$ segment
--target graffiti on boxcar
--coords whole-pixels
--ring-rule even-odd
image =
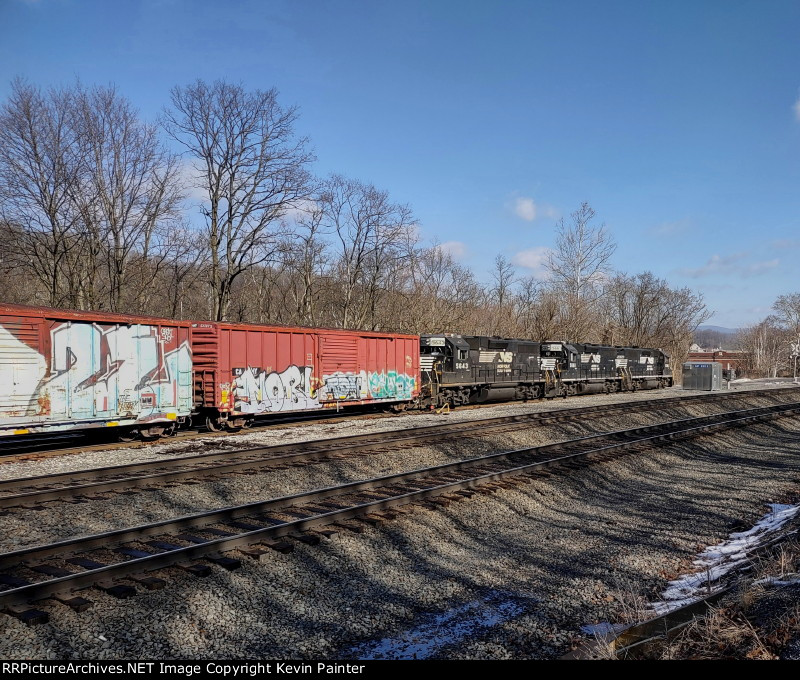
[[[361,371],[357,373],[349,373],[337,372],[331,375],[323,375],[323,383],[317,395],[320,401],[337,400],[399,399],[411,399],[416,387],[416,377],[394,371],[382,372],[371,372]]]
[[[49,374],[43,357],[34,349],[26,346],[26,356],[19,358],[27,370],[14,373],[14,390],[16,398],[27,403],[24,415],[78,417],[92,417],[100,414],[134,416],[141,412],[164,407],[177,407],[181,398],[189,405],[189,375],[191,368],[191,353],[187,341],[171,351],[164,352],[164,342],[172,337],[172,328],[167,336],[156,327],[136,325],[128,326],[64,323],[51,328],[51,357]],[[184,391],[179,388],[179,370],[186,375]]]
[[[145,325],[117,326],[102,326],[95,324],[61,324],[51,330],[52,348],[51,376],[44,385],[50,396],[52,413],[63,413],[68,403],[73,413],[117,413],[132,416],[138,412],[179,405],[179,371],[189,372],[191,364],[191,354],[187,341],[171,351],[164,352],[164,343],[172,339],[173,331]]]
[[[379,399],[391,398],[404,399],[411,399],[415,390],[416,382],[415,377],[393,371],[385,372],[370,372],[369,377],[369,390],[372,398]]]
[[[366,383],[366,372],[362,371],[358,374],[352,373],[337,372],[333,374],[323,376],[323,383],[318,392],[319,401],[334,400],[358,400],[368,398],[365,387]]]
[[[319,408],[319,403],[314,394],[312,383],[312,367],[292,365],[280,373],[273,371],[267,371],[257,367],[233,368],[233,392],[234,410],[244,413],[260,413],[290,410]]]

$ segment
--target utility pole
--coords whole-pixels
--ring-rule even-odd
[[[797,373],[797,359],[800,354],[800,334],[798,337],[798,342],[794,343],[790,343],[791,347],[791,352],[790,356],[793,360],[793,382],[796,383],[798,382]]]

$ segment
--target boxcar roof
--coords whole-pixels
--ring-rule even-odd
[[[193,320],[192,323],[210,324],[225,328],[244,330],[251,330],[255,331],[273,328],[285,331],[307,332],[312,331],[318,332],[368,335],[372,337],[381,337],[420,338],[415,334],[355,329],[345,329],[325,327],[305,327],[277,324],[272,323],[268,324],[256,324],[227,322],[221,321],[217,322],[204,320]]]
[[[272,328],[288,331],[304,332],[319,331],[334,333],[369,335],[373,337],[393,337],[418,338],[418,335],[391,332],[313,327],[304,327],[276,324],[253,324],[213,321],[202,319],[186,319],[180,320],[141,315],[133,315],[111,312],[98,312],[13,304],[0,302],[0,315],[41,318],[49,318],[104,323],[152,323],[191,326],[195,324],[207,324],[226,328],[257,331]]]
[[[187,326],[192,325],[190,320],[178,320],[142,315],[134,315],[112,312],[101,312],[22,305],[7,303],[0,303],[0,315],[7,315],[24,317],[45,318],[96,322],[101,323],[154,323]]]

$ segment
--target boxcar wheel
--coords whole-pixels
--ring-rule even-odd
[[[217,432],[222,430],[222,426],[220,425],[219,421],[209,416],[205,420],[205,425],[208,430],[212,432]]]
[[[165,428],[162,426],[153,426],[148,428],[140,430],[140,434],[141,438],[145,441],[153,441],[161,437],[164,432]]]

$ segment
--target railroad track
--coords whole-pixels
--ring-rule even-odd
[[[141,448],[171,441],[226,437],[239,432],[216,431],[194,428],[179,431],[175,435],[154,440],[110,441],[92,443],[92,440],[113,434],[109,429],[96,428],[91,430],[57,432],[46,434],[12,435],[0,438],[0,460],[19,460],[45,458],[55,455],[65,455],[90,451],[113,450],[119,448]],[[278,416],[256,421],[243,432],[248,432],[255,429],[286,428],[305,425],[310,423],[333,424],[358,418],[367,419],[387,416],[389,414],[376,412],[372,409],[352,409],[338,414],[330,409],[323,412]]]
[[[455,437],[474,437],[526,427],[579,420],[597,413],[605,415],[661,410],[696,402],[711,403],[729,400],[741,395],[726,394],[709,397],[704,395],[621,403],[498,417],[400,430],[393,430],[330,439],[161,459],[157,461],[110,466],[41,476],[0,480],[0,509],[20,507],[30,510],[43,510],[42,503],[73,500],[79,502],[102,499],[97,494],[112,492],[129,493],[166,484],[197,483],[209,478],[229,474],[254,474],[265,468],[280,469],[305,465],[322,460],[369,455],[390,446],[396,449],[418,446],[428,442]]]
[[[490,493],[500,488],[513,488],[542,474],[566,470],[666,443],[777,418],[800,415],[800,402],[737,411],[590,436],[543,446],[519,449],[267,500],[184,516],[179,518],[36,546],[0,555],[0,609],[30,624],[46,621],[48,614],[28,604],[49,597],[80,611],[92,604],[76,592],[93,586],[119,598],[135,595],[135,584],[152,589],[165,586],[165,580],[148,574],[154,570],[176,565],[199,577],[210,574],[212,563],[229,570],[241,566],[241,557],[226,555],[234,550],[257,559],[271,550],[290,552],[295,544],[288,539],[314,544],[339,530],[363,531],[365,523],[379,524],[407,511],[403,506],[414,504],[437,508],[474,495],[477,491]]]
[[[113,450],[120,448],[141,448],[176,440],[206,439],[231,436],[231,432],[215,432],[193,429],[180,432],[173,437],[153,441],[113,442],[91,443],[89,434],[81,432],[65,432],[42,435],[7,436],[0,439],[0,462],[44,458],[93,451]],[[301,427],[310,423],[319,424],[335,424],[346,420],[391,417],[390,414],[358,410],[351,410],[338,414],[328,411],[321,413],[307,413],[300,415],[288,415],[255,421],[251,429]],[[622,402],[630,405],[654,402],[672,402],[713,401],[775,393],[775,388],[765,388],[718,394],[681,396],[631,402]],[[459,410],[488,408],[505,404],[520,405],[516,402],[500,402],[463,406]],[[563,410],[576,411],[586,408],[599,410],[604,407],[577,407]],[[426,412],[405,412],[403,416],[421,415]],[[60,448],[50,449],[43,448],[58,443]],[[96,433],[108,434],[106,430],[99,429]]]

